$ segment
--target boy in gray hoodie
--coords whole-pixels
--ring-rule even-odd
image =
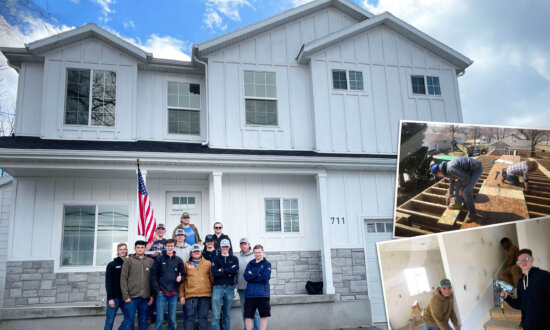
[[[247,238],[243,237],[240,241],[240,252],[237,256],[239,261],[239,265],[243,265],[239,269],[238,277],[237,290],[240,298],[240,302],[243,319],[243,329],[246,329],[244,325],[244,311],[245,293],[247,285],[247,282],[244,278],[244,273],[246,266],[249,262],[255,258],[249,242]],[[257,309],[253,321],[253,330],[259,330],[260,324],[260,317]]]

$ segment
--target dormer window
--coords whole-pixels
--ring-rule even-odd
[[[64,124],[70,125],[113,127],[115,123],[116,93],[116,72],[112,71],[81,69],[67,69],[67,76],[65,116]]]

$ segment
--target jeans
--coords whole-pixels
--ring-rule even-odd
[[[155,328],[157,330],[163,330],[163,323],[166,307],[168,304],[168,330],[175,330],[177,326],[176,319],[176,312],[177,308],[178,296],[174,295],[169,297],[165,296],[162,292],[156,295],[156,310],[157,312]]]
[[[148,306],[149,298],[131,298],[131,302],[126,304],[127,312],[128,317],[124,319],[123,324],[121,325],[121,329],[132,330],[133,328],[136,310],[138,314],[138,330],[147,330],[146,315]]]
[[[464,197],[470,216],[476,213],[475,207],[475,203],[473,197],[473,189],[477,181],[481,175],[483,171],[481,164],[470,176],[470,180],[468,184],[464,187],[462,187],[462,181],[458,180],[455,185],[455,194],[456,198],[455,200],[456,204],[461,204]],[[461,188],[463,191],[463,197],[458,193]]]
[[[506,174],[505,178],[513,185],[521,187],[524,187],[524,185],[519,181],[519,177],[514,175],[510,175]]]
[[[104,329],[105,330],[111,330],[113,326],[114,320],[116,316],[116,314],[119,308],[122,312],[125,320],[127,317],[127,309],[126,305],[122,299],[123,298],[114,298],[115,307],[111,308],[108,301],[107,300],[106,317]],[[118,329],[122,329],[122,325]]]
[[[241,309],[243,317],[243,324],[245,321],[244,314],[244,310],[245,294],[246,290],[238,290],[239,295],[240,299]],[[253,330],[259,330],[260,326],[260,318],[258,310],[256,310],[253,321]],[[244,324],[244,329],[246,330],[246,326]]]
[[[223,303],[223,309],[222,330],[230,330],[230,314],[232,306],[234,293],[234,285],[214,285],[212,293],[212,317],[211,330],[220,330],[220,314],[222,311],[222,301]]]
[[[440,328],[431,326],[424,324],[424,330],[440,330]],[[451,330],[449,329],[451,329],[447,324],[447,329]]]
[[[198,312],[198,324],[199,330],[208,330],[208,314],[210,307],[211,301],[211,297],[191,297],[185,299],[184,311],[185,313],[185,330],[194,330],[195,317]]]

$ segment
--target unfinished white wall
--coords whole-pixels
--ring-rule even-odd
[[[519,247],[520,249],[527,248],[532,250],[535,259],[534,266],[547,270],[550,269],[550,216],[539,220],[524,221],[516,223]]]
[[[392,328],[397,329],[402,328],[407,326],[411,317],[411,307],[414,301],[418,301],[422,309],[426,308],[432,295],[432,292],[410,296],[405,275],[404,270],[408,268],[425,267],[429,284],[432,290],[436,288],[439,281],[445,277],[445,273],[442,261],[441,254],[439,249],[420,250],[410,250],[392,251],[384,250],[383,245],[380,245],[380,255],[381,271],[385,296],[389,319]],[[437,237],[431,236],[422,238],[416,240],[433,241],[437,241]]]
[[[499,268],[504,262],[506,258],[505,252],[500,245],[501,238],[510,237],[517,245],[517,237],[515,224],[511,224],[493,227],[448,233],[439,237],[443,260],[448,278],[452,281],[455,300],[455,309],[464,329],[481,329],[490,318],[489,312],[492,307],[492,280]]]

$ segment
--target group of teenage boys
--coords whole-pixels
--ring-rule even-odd
[[[244,328],[248,330],[267,329],[267,319],[270,315],[270,296],[269,281],[271,274],[271,265],[264,257],[264,248],[258,244],[252,249],[247,237],[239,240],[240,250],[237,256],[233,255],[230,237],[222,233],[223,225],[219,222],[214,223],[214,234],[205,236],[204,248],[197,228],[191,224],[189,214],[185,211],[180,218],[181,224],[174,229],[173,238],[165,239],[166,227],[162,224],[158,224],[152,241],[148,243],[141,240],[136,241],[134,247],[135,253],[128,256],[128,246],[124,243],[117,244],[117,257],[107,265],[105,282],[107,295],[107,305],[105,329],[111,329],[117,312],[120,307],[124,317],[119,329],[133,329],[136,312],[138,316],[138,330],[145,330],[152,321],[153,314],[156,310],[155,329],[162,329],[166,312],[168,329],[176,330],[176,313],[178,304],[183,306],[183,321],[184,329],[189,330],[195,329],[195,322],[200,330],[208,329],[208,312],[212,311],[211,330],[228,330],[230,326],[230,316],[235,288],[239,294],[244,324]]]

